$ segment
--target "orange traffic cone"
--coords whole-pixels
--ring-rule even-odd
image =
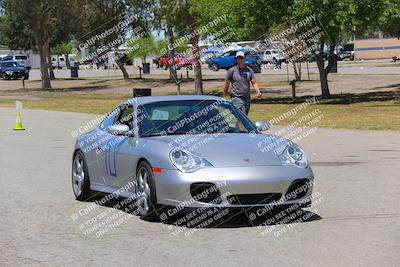
[[[16,128],[12,129],[16,131],[25,130],[25,128],[23,128],[21,118],[22,103],[20,101],[16,101],[16,113],[17,111],[16,118],[16,122],[15,127]]]

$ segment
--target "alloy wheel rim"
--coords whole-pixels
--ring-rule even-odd
[[[138,178],[137,176],[138,184],[138,202],[137,200],[139,213],[142,215],[146,215],[148,213],[149,209],[150,192],[149,179],[149,174],[146,168],[142,167],[141,167],[138,172]]]
[[[72,178],[74,194],[77,196],[80,196],[82,192],[85,176],[85,172],[83,166],[84,162],[82,157],[79,153],[75,158],[73,164],[73,169]]]

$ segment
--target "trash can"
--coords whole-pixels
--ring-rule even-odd
[[[330,71],[328,72],[331,73],[337,73],[337,58],[335,57],[331,60],[333,60],[333,63]]]
[[[152,96],[151,95],[151,88],[133,88],[133,97]]]
[[[150,72],[150,63],[143,63],[143,74],[149,74]]]
[[[75,64],[74,65],[70,67],[71,74],[71,78],[78,78],[78,66],[79,65]]]

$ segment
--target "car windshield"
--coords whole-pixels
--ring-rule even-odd
[[[15,56],[15,59],[18,60],[27,60],[27,56]]]
[[[139,136],[144,137],[167,135],[196,134],[231,133],[245,133],[256,132],[256,129],[249,119],[240,111],[234,107],[228,101],[200,100],[185,100],[181,101],[165,101],[146,104],[138,107],[138,113],[137,118],[139,129]]]
[[[5,62],[0,64],[2,65],[0,66],[5,67],[22,67],[16,62]]]

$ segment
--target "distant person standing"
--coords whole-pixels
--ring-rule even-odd
[[[258,86],[253,70],[245,65],[244,61],[245,55],[243,51],[237,51],[235,58],[236,62],[236,66],[229,69],[226,75],[223,92],[223,97],[226,98],[227,97],[230,83],[232,84],[229,94],[231,97],[231,101],[233,105],[247,115],[248,115],[250,108],[251,100],[250,81],[253,86],[256,92],[256,97],[261,98],[262,94]]]

